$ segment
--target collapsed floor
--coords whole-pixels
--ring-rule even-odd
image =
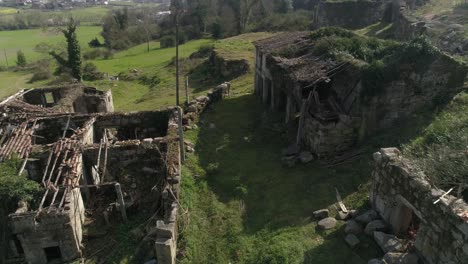
[[[73,86],[71,87],[37,89],[22,91],[1,103],[1,136],[0,160],[18,158],[24,160],[19,174],[26,173],[31,180],[39,182],[43,188],[43,195],[37,205],[21,204],[17,211],[9,216],[11,225],[10,258],[22,258],[29,263],[68,262],[83,257],[83,226],[90,223],[102,227],[126,221],[141,210],[151,210],[152,222],[150,256],[158,258],[159,263],[174,263],[176,246],[176,222],[180,175],[180,163],[177,108],[172,108],[162,111],[127,113],[113,113],[112,94],[100,92],[93,88]]]

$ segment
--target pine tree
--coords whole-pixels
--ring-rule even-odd
[[[62,30],[67,42],[68,60],[68,67],[70,68],[72,76],[81,82],[82,77],[81,66],[82,65],[81,58],[81,53],[80,46],[77,39],[76,30],[76,25],[75,21],[71,18],[66,30]]]
[[[26,58],[24,53],[20,50],[18,51],[17,52],[17,59],[16,63],[18,67],[25,67],[27,64]]]

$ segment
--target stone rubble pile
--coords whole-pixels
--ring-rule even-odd
[[[359,236],[365,235],[373,238],[377,244],[385,254],[382,260],[378,259],[373,259],[368,262],[368,264],[378,264],[382,263],[391,264],[417,264],[419,259],[417,255],[413,253],[409,253],[404,241],[389,233],[390,228],[380,217],[378,213],[374,210],[370,210],[358,215],[351,216],[351,214],[347,214],[348,219],[345,225],[345,242],[352,248],[354,248],[360,244]],[[337,215],[337,219],[343,219],[345,214],[342,212]]]

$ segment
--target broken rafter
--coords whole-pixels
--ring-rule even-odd
[[[109,147],[109,143],[107,135],[107,131],[108,130],[104,129],[104,138],[103,138],[105,146],[104,160],[103,167],[102,177],[100,181],[100,182],[104,182],[107,170],[108,151]]]

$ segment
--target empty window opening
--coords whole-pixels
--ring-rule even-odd
[[[60,249],[58,246],[54,246],[56,247],[50,247],[44,248],[44,252],[46,256],[48,262],[59,261],[60,261],[62,257]]]

